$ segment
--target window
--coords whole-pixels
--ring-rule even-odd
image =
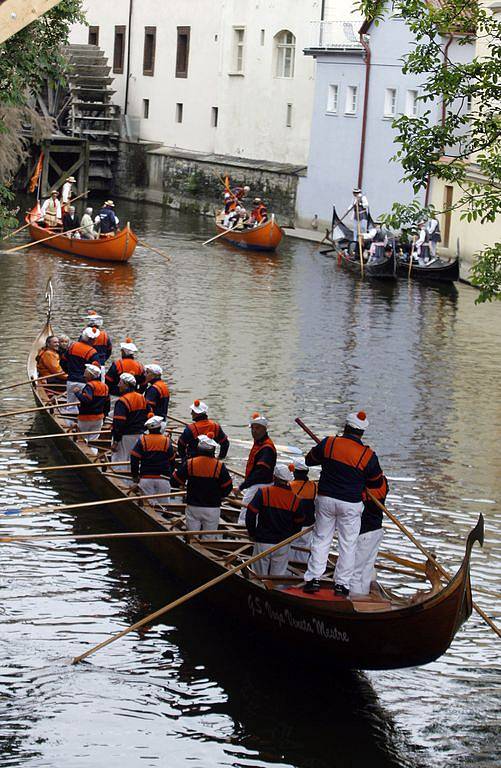
[[[415,90],[408,90],[406,96],[406,103],[405,114],[409,117],[416,117],[418,110],[418,92]]]
[[[176,66],[176,77],[182,78],[186,78],[188,74],[189,44],[190,46],[190,27],[177,27],[177,43]]]
[[[113,63],[113,73],[123,73],[124,67],[125,39],[126,26],[115,26],[114,46]]]
[[[265,43],[265,29],[261,29],[260,32],[260,44],[262,47]]]
[[[338,84],[330,84],[328,87],[327,112],[332,113],[337,113],[338,109]]]
[[[143,118],[148,120],[149,116],[149,99],[143,99]]]
[[[286,127],[292,127],[292,109],[293,105],[290,103],[287,104],[286,117]]]
[[[245,29],[234,27],[234,38],[233,61],[233,72],[237,74],[242,73],[243,75],[244,63],[244,51]]]
[[[149,76],[153,76],[154,72],[156,41],[156,27],[145,27],[143,62],[143,75]]]
[[[284,30],[275,35],[276,49],[276,77],[288,78],[292,78],[294,74],[295,44],[295,37],[290,31]]]
[[[384,107],[384,117],[391,118],[395,117],[396,113],[397,99],[397,93],[396,89],[392,88],[388,88],[385,90]]]
[[[345,114],[354,115],[356,114],[358,105],[358,86],[348,86],[346,91]]]
[[[217,127],[218,123],[218,107],[212,107],[211,110],[211,126],[213,127]]]
[[[97,26],[91,26],[89,27],[88,38],[88,44],[91,45],[98,46],[99,44],[99,27]]]
[[[181,103],[177,103],[176,106],[176,122],[178,123],[182,123],[183,121],[183,104]]]

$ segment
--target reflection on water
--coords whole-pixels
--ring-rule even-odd
[[[390,501],[399,515],[451,570],[460,562],[465,535],[481,510],[486,517],[486,544],[473,557],[473,583],[498,592],[501,554],[499,451],[500,306],[474,307],[475,292],[463,285],[456,289],[399,283],[361,284],[309,243],[286,241],[275,255],[241,253],[222,243],[201,247],[210,232],[210,221],[124,202],[118,208],[122,220],[130,218],[141,237],[171,255],[172,261],[139,247],[128,265],[93,264],[36,247],[11,255],[0,254],[1,383],[20,380],[31,341],[40,328],[45,281],[50,274],[55,285],[55,329],[76,335],[85,309],[101,310],[116,344],[125,334],[134,337],[144,362],[161,360],[173,393],[173,412],[183,417],[194,397],[207,399],[214,414],[235,438],[248,438],[247,415],[257,408],[269,414],[273,436],[306,449],[310,441],[293,423],[298,414],[321,435],[341,424],[347,409],[364,407],[372,421],[368,435],[392,481]],[[73,655],[169,600],[180,588],[132,541],[101,544],[23,544],[3,549],[0,612],[0,746],[3,766],[90,765],[100,766],[180,764],[328,768],[420,766],[497,765],[501,756],[496,737],[496,687],[499,683],[499,644],[475,614],[442,659],[422,669],[345,675],[322,669],[289,648],[282,658],[266,647],[266,638],[246,637],[223,625],[201,605],[185,607],[139,635],[133,633],[76,669],[67,663]],[[68,503],[92,495],[71,471],[8,478],[0,490],[2,506]],[[56,513],[1,521],[2,531],[107,531],[114,525],[106,510],[74,514]],[[0,463],[56,464],[62,458],[57,449],[40,441],[23,445],[0,444]],[[28,415],[2,420],[2,440],[44,430],[43,418]],[[33,405],[26,387],[3,391],[3,411]],[[409,543],[388,527],[385,547],[416,556]],[[478,593],[477,602],[495,617],[495,599]],[[243,466],[245,448],[231,449],[232,465]]]

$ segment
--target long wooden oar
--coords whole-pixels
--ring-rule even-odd
[[[418,540],[406,526],[377,499],[367,490],[369,496],[376,504],[388,517],[426,557],[438,570],[444,578],[450,581],[452,576]],[[501,636],[501,630],[497,626],[475,602],[472,602],[473,607],[477,613],[500,638]],[[320,440],[304,423],[300,418],[294,419],[298,425],[318,444]]]
[[[186,426],[188,425],[188,422],[182,420],[177,417],[171,416],[173,415],[168,414],[167,417],[167,419],[171,420],[181,425]]]
[[[83,534],[79,535],[71,534],[56,534],[50,533],[27,535],[0,536],[0,543],[11,543],[42,540],[56,541],[72,539],[78,541],[121,538],[162,536],[165,537],[172,537],[177,536],[190,537],[210,535],[229,535],[245,538],[246,534],[242,529],[233,529],[221,528],[223,529],[189,531],[180,530],[164,531],[130,532],[117,532],[98,534]]]
[[[184,495],[185,491],[183,490],[176,492],[151,494],[132,496],[124,496],[117,498],[105,499],[89,502],[74,503],[66,505],[62,505],[46,507],[41,506],[37,507],[29,507],[22,509],[15,508],[5,509],[0,517],[9,517],[29,515],[36,513],[45,513],[65,511],[81,508],[89,508],[103,505],[107,505],[127,502],[129,501],[146,500],[158,498],[176,497]]]
[[[171,262],[171,258],[167,253],[152,246],[145,241],[141,240],[138,240],[138,244],[162,256]]]
[[[226,465],[226,468],[233,474],[239,477],[244,478],[246,477],[244,473],[240,471]]]
[[[0,391],[6,390],[28,384],[31,384],[39,382],[48,380],[52,378],[59,377],[61,376],[61,371],[60,373],[56,373],[41,377],[31,379],[27,379],[8,385],[0,386]]]
[[[360,261],[361,275],[362,279],[364,276],[363,248],[362,241],[363,241],[360,224],[359,208],[358,201],[355,201],[355,206],[357,225],[357,231]]]
[[[233,228],[226,228],[221,232],[217,234],[217,235],[202,243],[203,247],[204,246],[216,240],[224,235]]]
[[[0,441],[0,445],[4,445],[17,444],[45,439],[70,438],[77,438],[81,436],[96,435],[96,430],[91,431],[77,431],[63,432],[44,435],[27,436],[19,439],[7,440]],[[100,436],[105,435],[110,435],[112,431],[105,430],[100,432]]]
[[[124,460],[120,461],[103,461],[74,464],[68,464],[49,466],[40,466],[28,468],[22,468],[4,471],[0,473],[0,476],[10,476],[20,474],[29,474],[33,473],[55,471],[73,469],[104,467],[105,466],[119,466],[128,464],[128,460]]]
[[[226,571],[202,585],[154,612],[127,628],[105,640],[72,660],[72,664],[76,664],[97,651],[117,640],[134,630],[139,628],[170,611],[176,607],[187,602],[194,597],[204,592],[208,589],[218,584],[270,554],[287,545],[305,533],[311,530],[313,526],[301,531],[270,547],[263,552],[253,556],[242,563]]]
[[[46,242],[57,237],[66,236],[78,231],[83,228],[80,226],[73,229],[62,233],[62,231],[42,239],[32,241],[16,247],[8,249],[5,253],[10,253],[22,250],[44,242]]]
[[[74,408],[78,407],[78,402],[72,403],[66,403],[53,404],[45,406],[35,407],[27,409],[18,410],[2,413],[0,413],[0,418],[4,418],[12,416],[19,415],[27,414],[35,412],[48,411],[55,409],[68,408],[66,409]],[[70,413],[66,415],[70,416],[74,414]]]
[[[29,222],[9,233],[4,237],[2,238],[4,241],[12,237],[16,234],[22,231],[28,227],[30,226],[31,222]]]
[[[81,193],[69,201],[69,205],[73,205],[74,202],[87,195],[89,195],[88,194],[90,190],[86,190],[86,191]]]

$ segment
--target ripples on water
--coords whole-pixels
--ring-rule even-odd
[[[173,392],[173,414],[186,415],[194,396],[208,400],[212,412],[235,438],[248,439],[247,418],[255,408],[268,413],[277,440],[309,448],[309,440],[292,422],[297,414],[322,435],[340,425],[348,409],[364,407],[372,420],[368,436],[391,478],[391,506],[451,570],[460,562],[465,535],[481,510],[486,518],[486,545],[473,556],[473,583],[498,592],[501,551],[499,452],[500,305],[474,307],[474,290],[460,285],[458,292],[415,284],[375,285],[358,283],[308,243],[289,241],[273,256],[238,253],[223,244],[201,247],[210,227],[204,220],[123,203],[120,217],[142,222],[141,236],[172,255],[172,263],[139,247],[130,266],[91,265],[35,248],[13,256],[0,255],[1,383],[20,380],[32,339],[41,327],[45,281],[50,273],[56,292],[55,330],[77,333],[85,309],[102,310],[115,342],[130,334],[140,348],[143,361],[161,360]],[[188,606],[168,616],[168,621],[128,636],[76,668],[68,664],[75,654],[168,601],[176,592],[167,575],[132,541],[76,544],[67,543],[3,545],[0,612],[0,765],[5,766],[148,766],[165,765],[291,766],[317,768],[486,765],[499,765],[499,642],[474,613],[442,660],[423,668],[361,675],[316,670],[312,659],[298,657],[290,670],[281,670],[276,654],[225,628],[201,606]],[[8,478],[0,490],[1,507],[56,504],[92,498],[80,479],[69,471]],[[60,512],[1,521],[2,532],[93,532],[113,529],[107,511]],[[0,466],[61,463],[61,453],[42,442],[0,446]],[[2,440],[44,431],[44,420],[29,415],[2,420]],[[27,387],[3,392],[3,411],[33,405]],[[388,527],[384,546],[415,557],[411,544]],[[476,594],[476,601],[500,621],[496,599]],[[244,445],[231,449],[232,464],[243,467]]]

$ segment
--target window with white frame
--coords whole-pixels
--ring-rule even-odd
[[[283,30],[274,37],[276,48],[276,66],[275,73],[276,77],[287,78],[292,78],[294,74],[295,47],[296,39],[292,32],[287,30]]]
[[[392,118],[396,116],[397,100],[397,90],[393,88],[385,88],[384,109],[384,117],[388,118]]]
[[[418,90],[408,90],[406,96],[406,103],[405,114],[409,117],[416,117],[418,112]]]
[[[358,86],[347,86],[346,93],[345,110],[345,114],[350,115],[355,115],[357,111],[358,105]]]
[[[241,27],[234,27],[233,54],[233,72],[238,74],[243,73],[244,67],[244,56],[245,34],[245,28]]]
[[[328,88],[327,105],[327,112],[335,114],[338,110],[338,95],[339,89],[337,84],[329,84]]]

